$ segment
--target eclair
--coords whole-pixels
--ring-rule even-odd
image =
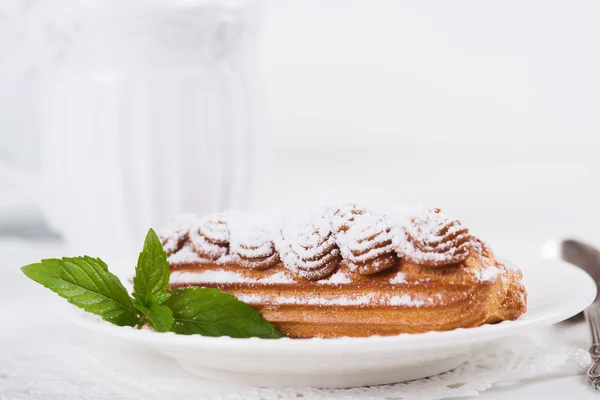
[[[489,247],[476,237],[459,221],[436,209],[415,209],[408,212],[375,212],[353,204],[300,212],[296,211],[275,215],[232,211],[213,215],[192,217],[160,236],[170,264],[170,288],[199,286],[218,288],[255,308],[283,334],[294,338],[392,335],[466,328],[516,319],[525,313],[527,296],[519,268],[498,261]]]

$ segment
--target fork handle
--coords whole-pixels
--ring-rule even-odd
[[[592,345],[589,350],[590,355],[592,359],[592,364],[588,370],[587,377],[590,383],[596,390],[600,390],[600,304],[594,303],[584,311],[585,316],[590,326],[592,337]]]
[[[600,385],[600,344],[594,344],[589,351],[592,358],[592,364],[589,369],[587,374],[588,378],[593,385],[600,390],[600,387],[597,386]]]

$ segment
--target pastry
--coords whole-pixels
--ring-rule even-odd
[[[224,215],[207,216],[200,219],[188,233],[189,240],[190,244],[196,253],[203,258],[215,261],[228,254],[229,250],[229,231],[227,221]]]
[[[195,286],[216,287],[253,306],[285,335],[298,338],[385,335],[449,330],[518,319],[526,310],[526,292],[521,282],[522,275],[518,269],[498,261],[491,250],[458,221],[436,209],[420,209],[401,214],[394,212],[378,213],[353,205],[301,213],[293,212],[281,217],[236,212],[191,219],[189,225],[163,236],[163,242],[169,258],[171,274],[170,288]]]
[[[329,220],[323,216],[317,216],[309,219],[290,223],[281,228],[276,249],[280,252],[283,263],[289,271],[298,277],[311,281],[323,279],[332,274],[338,267],[341,260],[340,251],[336,244],[335,237]]]
[[[230,251],[233,259],[238,264],[246,268],[260,270],[274,266],[280,262],[280,255],[276,249],[271,235],[267,226],[264,226],[261,220],[249,218],[246,214],[238,214],[236,218],[231,218],[230,229]]]
[[[344,257],[346,264],[351,271],[364,275],[370,275],[390,268],[396,264],[398,260],[393,245],[393,236],[391,230],[391,225],[388,218],[384,216],[363,212],[362,214],[355,216],[351,225],[346,229],[339,231],[337,235],[337,242]]]

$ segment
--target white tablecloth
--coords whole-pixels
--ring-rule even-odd
[[[119,398],[124,396],[124,378],[129,384],[133,378],[127,376],[127,368],[136,368],[135,360],[126,360],[118,352],[118,346],[114,346],[105,338],[96,336],[73,325],[69,320],[71,312],[65,301],[24,277],[18,268],[23,265],[37,261],[42,258],[66,256],[64,246],[56,242],[27,242],[15,240],[3,240],[0,244],[0,399],[90,399]],[[599,395],[589,387],[584,375],[569,377],[534,380],[501,387],[494,387],[482,393],[483,399],[525,398],[558,398],[597,399]],[[585,349],[589,346],[589,331],[583,320],[575,323],[564,323],[546,330],[545,335],[557,339],[558,343],[570,345]],[[171,378],[175,383],[180,373],[174,364],[167,369],[163,364],[162,369],[146,367],[145,372],[149,379],[163,380],[166,385]],[[109,363],[118,359],[119,368],[107,368],[100,363]],[[128,398],[136,398],[128,384]],[[89,365],[80,365],[85,356],[89,358]],[[64,354],[56,354],[55,348],[65,348]],[[522,253],[522,261],[528,256]],[[140,390],[140,398],[144,397]],[[199,394],[197,398],[205,398]]]

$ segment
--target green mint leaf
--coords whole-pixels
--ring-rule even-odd
[[[136,274],[133,280],[134,284],[134,291],[133,296],[142,304],[148,308],[153,305],[158,305],[164,302],[168,297],[164,297],[167,292],[170,274],[169,271],[169,265],[166,254],[159,239],[154,230],[150,229],[146,236],[143,249],[139,256],[136,268]]]
[[[149,307],[147,307],[142,304],[135,298],[134,303],[135,307],[142,313],[148,317],[151,325],[153,329],[159,332],[165,332],[169,331],[172,326],[174,321],[172,312],[167,306],[163,305],[152,305]]]
[[[164,292],[166,293],[161,293],[152,298],[151,305],[159,305],[164,303],[171,295],[169,292]]]
[[[39,263],[31,264],[21,268],[25,275],[53,291],[73,304],[87,311],[100,316],[106,321],[123,326],[134,326],[137,321],[136,312],[132,300],[118,278],[108,271],[106,264],[101,259],[86,256],[82,257],[43,260]]]
[[[174,323],[170,330],[179,334],[199,334],[205,336],[228,336],[238,338],[258,337],[263,338],[279,338],[283,336],[271,323],[267,321],[254,309],[248,305],[238,300],[233,296],[212,288],[187,288],[171,291],[171,297],[164,303],[173,311]]]

